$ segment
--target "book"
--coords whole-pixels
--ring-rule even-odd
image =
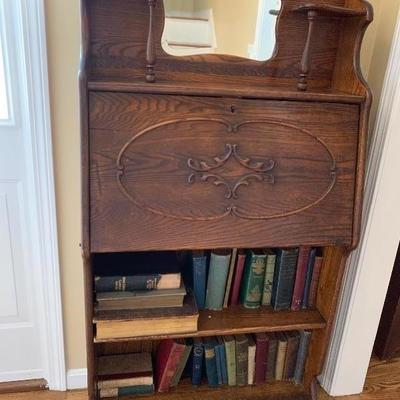
[[[302,303],[306,281],[306,277],[310,255],[311,247],[306,247],[304,246],[299,248],[298,260],[297,262],[295,282],[293,291],[292,302],[291,307],[292,311],[299,311],[302,307]]]
[[[236,358],[236,381],[237,385],[242,386],[247,385],[248,381],[248,340],[246,335],[236,335],[235,338],[236,348],[235,346]]]
[[[287,335],[287,349],[286,353],[284,369],[283,374],[283,380],[293,380],[294,376],[300,340],[300,336],[298,332],[289,332],[285,335]]]
[[[155,390],[153,384],[149,385],[140,385],[129,387],[118,388],[100,389],[99,392],[99,398],[112,398],[126,396],[138,395],[153,394]]]
[[[219,338],[215,337],[215,349],[214,347],[216,360],[217,375],[218,385],[222,385],[222,368],[221,361],[220,348],[218,343],[218,339]]]
[[[270,306],[271,304],[272,289],[273,285],[274,276],[276,259],[276,254],[270,249],[265,250],[266,258],[266,268],[264,282],[262,300],[262,306]]]
[[[206,295],[205,308],[211,310],[222,310],[225,292],[227,278],[230,260],[230,251],[226,250],[216,250],[211,253],[208,277]]]
[[[183,353],[179,362],[179,364],[174,376],[173,376],[170,387],[174,387],[178,385],[180,380],[181,380],[182,375],[187,363],[193,347],[192,341],[190,339],[186,339],[182,342],[184,342],[185,349],[184,349]]]
[[[235,269],[234,273],[234,277],[232,287],[230,299],[230,305],[238,305],[239,303],[240,292],[243,275],[246,257],[246,255],[244,251],[243,250],[239,250],[238,252]]]
[[[319,279],[322,267],[323,261],[323,257],[319,256],[316,256],[314,266],[312,278],[310,288],[308,302],[308,308],[314,308],[316,304],[317,295],[318,293],[318,289]]]
[[[241,292],[241,303],[247,308],[256,308],[260,307],[262,297],[265,273],[266,261],[266,254],[260,250],[248,250],[246,260]]]
[[[204,251],[192,251],[192,280],[193,290],[197,305],[199,310],[203,310],[205,306],[206,285],[207,269],[207,256]]]
[[[299,332],[300,338],[299,348],[297,358],[294,375],[294,380],[296,384],[301,384],[303,380],[305,365],[307,359],[311,338],[311,332],[303,330]]]
[[[157,353],[156,360],[156,369],[155,373],[156,387],[158,392],[168,391],[174,377],[178,368],[184,352],[186,348],[184,341],[180,339],[175,340],[169,339],[165,339],[160,342]]]
[[[247,381],[248,385],[252,385],[254,384],[255,376],[255,371],[256,359],[255,361],[256,353],[256,344],[251,334],[247,334],[248,344],[248,376]]]
[[[271,300],[271,304],[276,311],[281,310],[290,309],[292,301],[293,291],[295,280],[298,252],[298,248],[293,248],[289,249],[277,249],[277,255],[274,278]]]
[[[231,386],[235,386],[236,384],[236,347],[235,338],[231,335],[223,337],[223,338],[225,346],[226,362],[228,379],[228,385]]]
[[[130,291],[145,290],[168,289],[179,289],[181,286],[181,273],[175,273],[171,274],[151,274],[119,276],[95,276],[95,292]]]
[[[283,380],[284,369],[285,365],[286,354],[288,342],[288,340],[285,332],[278,332],[277,335],[278,344],[277,349],[276,365],[275,370],[275,379],[278,380]]]
[[[227,367],[227,363],[225,347],[224,341],[222,337],[217,337],[217,343],[219,360],[220,366],[221,380],[221,384],[223,385],[227,385],[228,383]]]
[[[96,294],[97,308],[104,310],[142,309],[172,307],[182,307],[186,291],[186,290],[183,284],[180,289],[164,289],[149,291],[140,290],[142,291],[120,292],[101,292]]]
[[[212,387],[218,386],[218,379],[216,359],[216,355],[215,350],[216,342],[214,338],[204,338],[204,344],[205,366],[206,374],[209,386]]]
[[[266,377],[267,366],[268,354],[268,345],[269,337],[264,333],[255,334],[256,351],[255,356],[255,376],[254,380],[256,385],[260,385],[265,383]]]
[[[100,340],[104,339],[123,338],[172,334],[189,333],[197,332],[198,320],[199,316],[193,295],[190,292],[185,298],[183,307],[169,308],[159,308],[140,310],[121,310],[117,311],[99,310],[95,310],[94,321],[96,325],[96,339]]]
[[[229,303],[229,299],[231,290],[234,271],[237,258],[238,249],[234,248],[231,255],[229,269],[224,298],[223,308],[227,308]]]
[[[266,376],[265,375],[266,382],[275,378],[276,362],[277,357],[278,341],[277,337],[275,333],[270,333],[272,334],[268,334],[268,348],[267,359]]]
[[[203,363],[204,352],[203,341],[201,338],[194,338],[193,341],[192,367],[191,374],[191,381],[194,386],[197,386],[201,384],[202,377]]]
[[[313,272],[316,254],[317,250],[316,248],[312,248],[310,254],[305,281],[305,286],[302,301],[302,309],[307,309],[308,307],[308,301],[311,283]]]

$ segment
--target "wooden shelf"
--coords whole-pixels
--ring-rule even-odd
[[[307,13],[312,11],[316,12],[320,16],[337,17],[341,18],[358,17],[367,16],[367,10],[361,10],[349,8],[330,5],[324,4],[320,4],[308,3],[310,4],[305,4],[294,8],[293,11],[303,13]]]
[[[150,398],[157,398],[167,400],[219,400],[223,399],[228,400],[255,400],[282,399],[289,400],[289,399],[304,400],[309,399],[304,389],[303,385],[295,385],[291,382],[275,381],[258,386],[253,386],[233,387],[225,386],[210,388],[205,384],[198,387],[193,387],[188,380],[184,380],[174,389],[166,393],[157,393]],[[124,399],[149,399],[148,395],[146,396],[132,396],[124,397]]]
[[[111,92],[121,92],[151,94],[185,95],[196,96],[223,97],[230,97],[254,99],[260,99],[302,101],[316,101],[353,104],[362,104],[365,100],[365,96],[361,95],[356,95],[325,89],[318,91],[314,91],[310,89],[306,92],[299,92],[295,84],[292,86],[272,86],[267,84],[231,86],[215,84],[211,85],[204,85],[200,83],[190,82],[190,90],[187,84],[176,82],[163,82],[161,81],[150,84],[145,82],[133,81],[96,80],[88,82],[88,89],[92,91]]]
[[[275,312],[271,307],[264,307],[254,310],[246,309],[241,306],[234,306],[222,311],[201,311],[199,316],[198,331],[193,333],[172,335],[145,336],[132,338],[114,339],[94,339],[95,343],[113,342],[133,340],[156,340],[165,338],[198,337],[247,333],[270,332],[275,332],[289,330],[297,330],[308,329],[312,330],[325,328],[326,322],[317,310],[306,310],[297,312],[285,311]],[[117,321],[121,319],[116,311],[103,311],[100,313],[95,313],[94,320],[94,324],[98,321]]]

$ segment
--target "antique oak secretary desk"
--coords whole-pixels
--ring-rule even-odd
[[[85,278],[89,398],[97,399],[96,378],[98,355],[128,351],[132,338],[102,341],[96,339],[93,281],[96,260],[112,253],[195,249],[285,247],[307,245],[324,247],[324,260],[315,310],[274,312],[269,309],[251,311],[236,307],[218,313],[200,312],[198,332],[188,336],[201,336],[308,329],[313,331],[303,384],[297,386],[289,382],[275,382],[255,387],[194,388],[187,382],[168,393],[153,395],[167,399],[304,399],[315,396],[315,379],[321,370],[329,341],[346,260],[359,241],[364,177],[366,145],[371,95],[361,75],[359,59],[363,35],[373,16],[372,7],[365,0],[283,0],[277,20],[275,53],[269,61],[257,61],[233,56],[213,54],[179,57],[166,54],[161,45],[164,23],[164,5],[162,0],[82,0],[82,55],[80,80],[82,138],[83,232],[82,245]]]

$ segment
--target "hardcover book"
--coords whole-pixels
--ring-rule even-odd
[[[260,308],[263,291],[266,263],[266,255],[263,251],[257,250],[249,250],[247,254],[241,292],[241,301],[245,308]]]
[[[237,258],[238,249],[234,248],[231,255],[229,269],[226,287],[225,292],[223,307],[226,308],[228,307],[230,294],[232,286],[233,277]]]
[[[272,250],[268,249],[264,251],[267,257],[266,260],[266,269],[264,281],[262,300],[262,306],[271,306],[271,300],[273,283],[274,277],[276,258],[276,254]]]
[[[233,282],[231,293],[230,301],[230,305],[238,305],[239,303],[240,292],[245,264],[246,256],[245,252],[243,250],[239,250],[238,252]]]
[[[152,384],[150,385],[141,385],[129,387],[104,389],[99,389],[99,398],[112,398],[126,396],[140,395],[153,394],[154,392],[154,385]]]
[[[248,340],[246,335],[235,335],[236,349],[236,381],[237,385],[242,386],[247,385],[248,381]]]
[[[199,310],[203,310],[205,306],[206,285],[207,269],[207,256],[204,251],[192,251],[192,268],[193,290],[198,308]]]
[[[299,349],[300,337],[298,332],[287,332],[287,348],[283,376],[283,380],[292,380],[294,377],[295,370],[297,359],[298,351]]]
[[[318,255],[315,259],[315,260],[312,278],[310,288],[308,303],[308,308],[314,308],[316,304],[317,295],[318,291],[318,284],[323,262],[323,257],[319,256]]]
[[[184,351],[179,362],[179,364],[175,374],[174,375],[170,387],[174,387],[178,385],[189,358],[193,345],[191,340],[190,339],[186,339],[184,340],[183,340],[185,347]]]
[[[290,309],[292,301],[295,280],[298,252],[298,248],[294,248],[290,249],[277,249],[277,257],[275,270],[271,303],[275,310],[281,310]]]
[[[298,353],[295,370],[294,376],[294,380],[296,384],[301,384],[303,380],[305,365],[307,359],[309,347],[311,339],[311,332],[303,330],[299,332],[300,336],[300,341]]]
[[[283,380],[286,355],[288,343],[288,339],[286,333],[282,332],[278,332],[277,335],[278,344],[277,351],[276,363],[275,372],[275,379],[278,380]]]
[[[181,273],[174,273],[172,274],[150,274],[126,276],[95,276],[95,292],[130,291],[163,289],[179,289],[181,286]]]
[[[254,384],[255,377],[256,357],[256,344],[251,334],[247,334],[248,342],[248,378],[247,382],[249,386]]]
[[[302,309],[307,309],[308,307],[308,301],[310,289],[312,278],[315,261],[316,254],[317,250],[316,248],[312,248],[310,254],[305,281],[305,286],[302,301]]]
[[[217,343],[220,366],[221,376],[221,381],[223,385],[224,385],[228,384],[227,363],[225,347],[224,341],[222,337],[217,337]]]
[[[219,338],[215,337],[215,342],[216,344],[214,349],[215,351],[216,363],[217,373],[218,385],[222,385],[222,365],[221,360],[220,347],[218,343],[218,339]]]
[[[180,339],[177,340],[167,339],[161,341],[158,348],[156,360],[156,385],[157,391],[161,392],[168,391],[171,384],[174,376],[178,368],[186,348],[184,341]]]
[[[216,358],[215,347],[217,343],[214,338],[204,338],[205,368],[209,387],[213,387],[218,386],[218,378]]]
[[[205,308],[211,310],[222,310],[223,306],[226,284],[228,273],[230,258],[230,251],[226,250],[216,250],[211,253],[209,271],[207,284]]]
[[[226,360],[228,380],[228,385],[231,386],[235,386],[236,384],[236,346],[235,339],[233,336],[229,335],[224,337],[223,338],[225,345]]]
[[[192,372],[191,379],[193,386],[197,386],[201,384],[202,377],[203,363],[204,353],[203,340],[200,338],[194,338],[193,343],[192,367]]]
[[[260,385],[264,383],[266,379],[267,366],[268,354],[268,343],[269,337],[264,333],[259,333],[255,335],[256,350],[255,359],[255,384]]]
[[[276,364],[278,345],[278,341],[277,337],[275,333],[270,333],[272,334],[268,334],[268,340],[269,338],[268,345],[267,366],[265,379],[268,381],[274,379],[275,377]]]
[[[299,250],[298,260],[296,270],[295,284],[294,287],[291,307],[292,311],[299,311],[302,307],[302,303],[306,281],[306,276],[310,257],[311,247],[300,247]]]

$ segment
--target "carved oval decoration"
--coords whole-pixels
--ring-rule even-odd
[[[336,183],[336,161],[327,144],[310,132],[289,124],[268,120],[254,120],[233,124],[221,119],[189,118],[166,121],[147,128],[132,137],[121,149],[117,162],[117,178],[119,187],[123,194],[139,207],[150,212],[167,217],[192,221],[215,220],[230,216],[246,219],[261,220],[284,217],[302,212],[319,204],[329,195]]]

